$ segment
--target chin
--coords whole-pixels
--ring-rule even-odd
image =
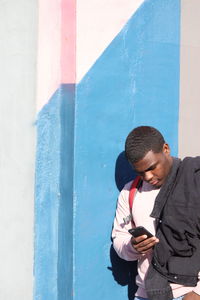
[[[161,180],[161,182],[160,180],[156,186],[160,188],[164,183],[165,182]]]
[[[159,184],[155,185],[156,188],[160,188],[162,185],[163,184]]]

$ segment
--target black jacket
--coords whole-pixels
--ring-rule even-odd
[[[191,158],[187,157],[182,161],[174,157],[171,171],[165,183],[162,187],[155,201],[154,207],[151,216],[157,219],[157,224],[156,235],[160,241],[154,248],[152,262],[147,273],[145,284],[148,297],[152,300],[168,300],[173,298],[172,292],[169,283],[177,283],[186,286],[196,286],[198,279],[198,274],[200,270],[200,157]]]

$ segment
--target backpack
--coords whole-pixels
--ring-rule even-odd
[[[132,214],[133,201],[136,193],[136,192],[139,188],[142,182],[142,180],[140,176],[138,176],[133,180],[129,193],[129,205],[131,216]]]
[[[140,176],[137,176],[133,181],[130,188],[129,193],[129,203],[130,215],[124,218],[123,219],[125,224],[128,224],[131,220],[133,224],[132,211],[133,203],[135,195],[140,186],[142,182],[142,180]]]

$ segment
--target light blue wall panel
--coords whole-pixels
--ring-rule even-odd
[[[35,202],[35,260],[34,273],[35,279],[34,300],[68,300],[72,299],[72,278],[73,269],[72,265],[73,259],[73,238],[72,234],[73,222],[73,147],[74,119],[74,85],[62,85],[54,94],[47,105],[42,110],[39,114],[37,122],[37,133],[38,131],[37,143]]]
[[[112,299],[127,299],[128,290],[126,285],[122,287],[113,277],[110,267],[110,236],[118,191],[116,183],[116,172],[124,172],[125,165],[120,155],[124,148],[125,137],[133,127],[140,125],[153,125],[162,131],[171,145],[173,154],[177,154],[177,139],[179,92],[179,31],[180,13],[179,0],[165,0],[161,1],[153,0],[145,2],[119,34],[113,41],[79,84],[76,91],[75,138],[75,158],[74,191],[75,196],[74,209],[74,230],[75,234],[74,253],[74,291],[76,300],[87,299],[103,300]]]

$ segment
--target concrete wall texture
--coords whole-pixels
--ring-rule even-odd
[[[111,245],[110,237],[118,193],[125,183],[135,176],[126,161],[123,153],[125,137],[134,126],[148,124],[159,128],[171,146],[172,154],[182,156],[199,154],[200,144],[194,133],[198,123],[199,69],[198,56],[200,44],[198,36],[200,5],[199,0],[108,0],[53,0],[27,1],[19,0],[16,6],[10,1],[1,2],[0,35],[3,42],[0,51],[0,74],[2,85],[3,99],[0,104],[2,136],[1,143],[1,165],[0,172],[2,191],[2,197],[0,210],[2,226],[1,231],[4,242],[0,250],[1,271],[0,299],[35,300],[126,299],[133,300],[135,287],[134,282],[135,264],[126,262],[118,258]],[[35,139],[35,127],[38,133]]]

